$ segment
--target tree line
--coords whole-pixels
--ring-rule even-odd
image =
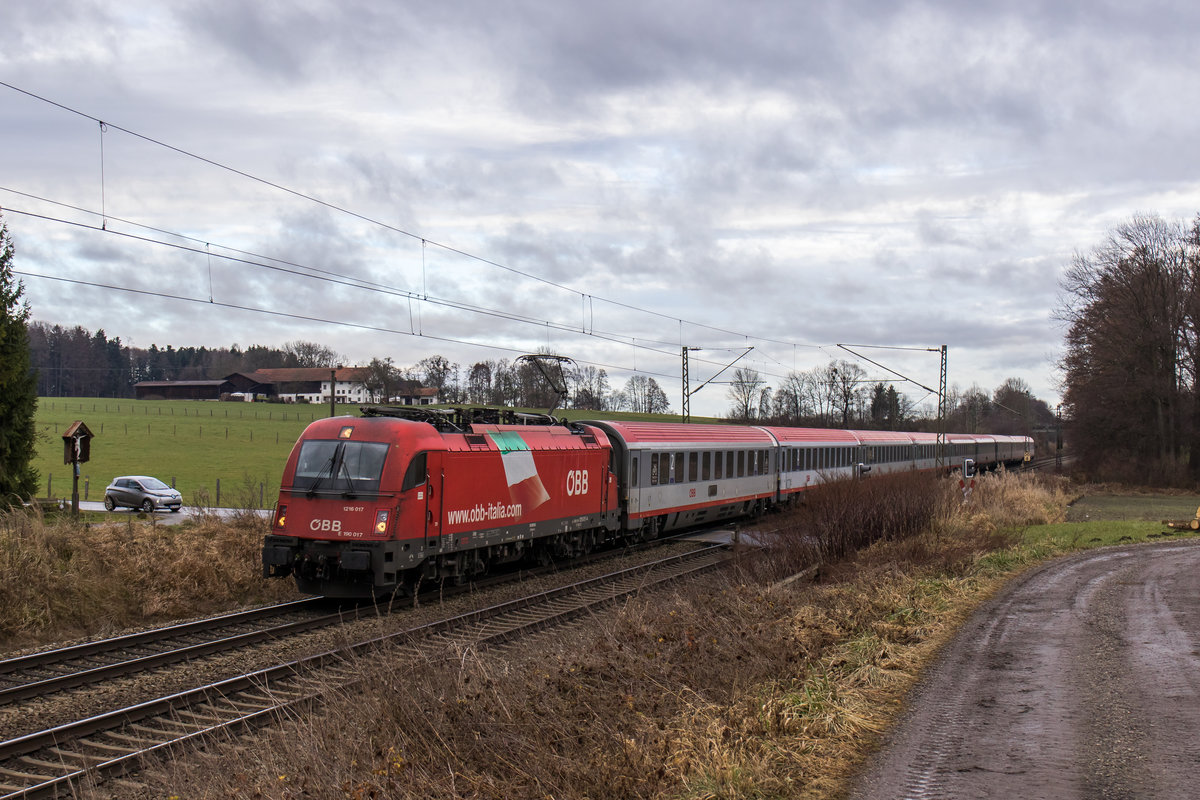
[[[35,322],[28,324],[29,345],[39,396],[132,397],[138,381],[211,380],[258,369],[296,367],[329,367],[348,364],[347,357],[324,345],[299,339],[278,348],[259,345],[223,348],[156,346],[132,348],[100,331]],[[441,355],[431,355],[410,365],[401,366],[391,357],[371,359],[365,387],[382,400],[423,387],[434,388],[441,403],[536,408],[564,407],[585,410],[666,414],[672,411],[667,394],[655,378],[639,373],[614,386],[605,369],[568,362],[554,366],[553,382],[528,359],[481,360],[464,366]],[[841,359],[806,371],[790,371],[775,389],[756,370],[739,367],[727,385],[729,420],[789,425],[894,430],[934,426],[937,411],[915,403],[889,383],[869,380],[862,366]],[[949,431],[1027,434],[1052,422],[1053,414],[1020,378],[1011,378],[991,392],[974,385],[963,392],[954,386],[948,394]],[[558,397],[551,382],[566,386],[566,397]]]
[[[104,332],[29,320],[27,330],[31,365],[36,373],[37,396],[110,397],[133,397],[135,384],[142,381],[218,380],[234,373],[260,369],[349,365],[347,357],[320,343],[297,340],[278,348],[260,345],[215,348],[150,344],[149,348],[131,347]],[[564,375],[569,394],[564,403],[558,400],[546,379],[531,362],[505,359],[480,361],[464,366],[435,354],[408,366],[400,366],[390,357],[371,359],[367,388],[381,398],[394,396],[418,387],[433,387],[442,403],[540,408],[555,405],[589,410],[630,411],[653,414],[669,413],[670,405],[665,392],[653,377],[635,374],[619,387],[611,387],[606,370],[590,366],[566,365]]]
[[[883,430],[935,430],[937,424],[936,395],[929,395],[929,404],[913,400],[889,383],[869,379],[865,370],[853,361],[835,360],[809,370],[789,372],[774,390],[759,372],[750,368],[737,368],[728,386],[729,418],[745,422],[757,421],[790,426]],[[1026,381],[1012,377],[990,392],[975,384],[964,391],[955,385],[947,389],[947,432],[1025,435],[1048,431],[1055,423],[1055,415],[1046,402],[1035,397]]]
[[[1057,317],[1067,326],[1065,353],[1061,361],[1069,442],[1081,467],[1097,479],[1184,485],[1196,483],[1200,474],[1200,215],[1191,221],[1168,221],[1155,214],[1140,214],[1111,230],[1100,244],[1087,253],[1076,253],[1061,281],[1062,295]]]

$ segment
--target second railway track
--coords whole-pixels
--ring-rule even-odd
[[[0,743],[0,798],[45,797],[71,791],[81,780],[98,779],[133,771],[143,758],[216,733],[269,722],[290,706],[316,701],[329,686],[344,686],[356,678],[347,660],[384,648],[391,648],[400,656],[447,645],[494,646],[537,630],[561,624],[614,599],[718,565],[728,558],[722,547],[714,546],[455,616],[217,682],[27,734]]]

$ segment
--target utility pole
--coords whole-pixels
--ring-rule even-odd
[[[1062,430],[1062,414],[1061,409],[1062,405],[1061,403],[1056,406],[1056,446],[1055,450],[1056,454],[1055,460],[1056,466],[1056,473],[1061,473],[1062,467],[1062,451],[1063,447]]]
[[[336,416],[335,401],[336,377],[337,367],[331,368],[330,391],[330,417]]]
[[[736,358],[694,390],[689,390],[688,365],[688,351],[702,349],[697,347],[682,347],[683,371],[683,422],[690,422],[690,396],[711,383],[727,369],[750,353],[754,348],[749,346]]]
[[[937,429],[936,465],[939,469],[945,467],[946,457],[946,424],[948,399],[947,398],[947,345],[941,345],[940,350],[941,359],[940,368],[938,415]]]
[[[689,376],[689,360],[688,353],[692,350],[698,350],[701,348],[695,347],[681,346],[682,368],[682,423],[690,423],[690,398],[691,394]]]
[[[947,394],[947,345],[942,345],[938,348],[917,348],[870,345],[853,345],[837,344],[836,346],[867,362],[883,369],[902,379],[913,383],[930,393],[934,393],[933,389],[855,351],[850,347],[902,350],[912,350],[917,349],[928,352],[940,352],[940,368],[939,387],[936,392],[938,400],[937,426],[935,452],[935,462],[937,467],[944,467],[946,462],[946,428],[948,399]]]

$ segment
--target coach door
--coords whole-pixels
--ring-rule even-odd
[[[640,484],[640,463],[643,459],[639,452],[631,452],[631,465],[627,487],[627,511],[631,516],[640,510],[640,497],[641,493]]]

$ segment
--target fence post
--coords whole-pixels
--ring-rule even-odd
[[[260,483],[260,497],[259,508],[264,508],[265,488],[264,483]]]
[[[220,482],[220,478],[216,478],[216,492],[215,507],[220,507],[220,497],[221,493]]]
[[[52,485],[53,477],[53,474],[48,474],[47,479],[47,497],[52,499],[53,495]]]
[[[90,481],[90,476],[85,476],[84,485],[84,499],[87,500],[89,491]]]

